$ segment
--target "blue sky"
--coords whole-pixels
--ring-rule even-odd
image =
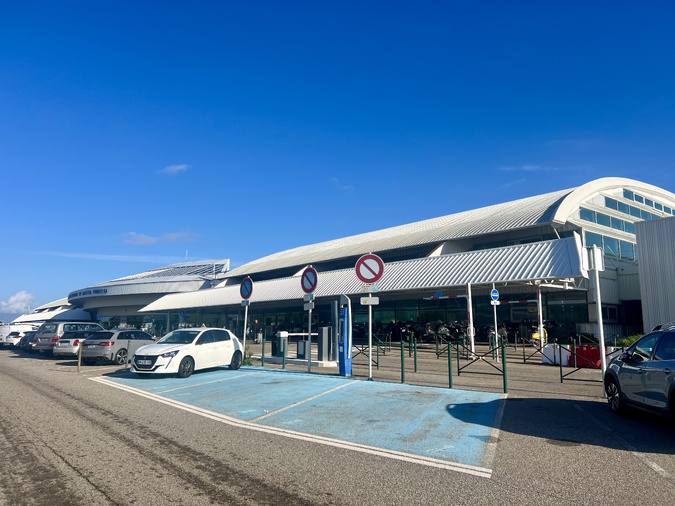
[[[233,266],[289,248],[411,222],[578,185],[605,176],[629,177],[675,191],[675,4],[671,1],[474,2],[154,1],[49,2],[4,0],[0,5],[0,173],[3,197],[0,250],[0,313],[19,312],[58,299],[79,288],[180,261],[230,257]]]

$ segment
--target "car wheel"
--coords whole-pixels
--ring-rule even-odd
[[[605,379],[605,390],[607,397],[609,407],[612,412],[618,414],[624,411],[624,403],[621,397],[621,392],[616,380],[610,376]]]
[[[232,358],[232,360],[229,366],[229,368],[233,370],[237,370],[241,367],[242,363],[242,354],[241,352],[237,350],[234,354]]]
[[[84,365],[94,365],[96,364],[96,360],[91,358],[83,358],[82,361]]]
[[[119,365],[125,365],[127,361],[127,355],[128,357],[127,350],[125,349],[120,349],[115,356],[115,363]]]
[[[177,376],[180,378],[187,378],[193,373],[194,369],[194,360],[190,357],[184,357],[181,361],[179,365]]]

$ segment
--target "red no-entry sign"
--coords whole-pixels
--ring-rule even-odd
[[[356,263],[355,269],[357,277],[364,283],[376,283],[381,277],[384,270],[384,262],[380,257],[374,254],[366,254],[359,258]]]

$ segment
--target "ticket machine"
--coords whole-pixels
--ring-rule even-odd
[[[338,354],[339,372],[340,376],[352,376],[352,321],[351,302],[348,296],[341,295],[339,305],[338,341]]]

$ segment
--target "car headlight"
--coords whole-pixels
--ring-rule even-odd
[[[164,358],[172,358],[176,356],[179,352],[178,350],[174,351],[173,351],[162,354],[160,356]]]

